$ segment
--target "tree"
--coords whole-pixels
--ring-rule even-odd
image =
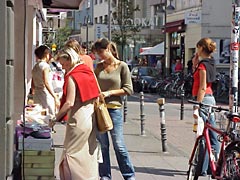
[[[57,29],[56,31],[55,42],[57,45],[57,49],[62,49],[64,47],[64,43],[69,39],[67,38],[71,35],[71,31],[72,31],[69,26],[65,26],[65,27]]]
[[[141,25],[139,24],[134,24],[134,13],[135,11],[139,11],[139,7],[134,7],[134,5],[133,0],[119,0],[118,5],[116,11],[113,15],[113,21],[115,25],[116,23],[114,30],[113,29],[111,33],[112,35],[111,40],[121,47],[122,60],[124,57],[124,47],[127,43],[128,40],[130,40],[134,41],[134,36],[136,33],[141,31]]]

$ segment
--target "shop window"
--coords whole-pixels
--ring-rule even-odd
[[[171,44],[172,46],[176,46],[180,45],[181,35],[180,33],[174,32],[171,34]]]

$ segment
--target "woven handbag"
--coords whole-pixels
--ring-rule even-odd
[[[97,124],[98,130],[100,133],[104,133],[112,129],[113,129],[113,125],[112,120],[109,114],[104,98],[102,95],[100,95],[98,99],[95,102],[94,106],[95,116]],[[101,94],[101,90],[97,80],[96,75],[95,77],[98,87],[100,94]]]
[[[109,114],[105,101],[99,98],[100,99],[96,100],[95,105],[95,116],[97,124],[98,130],[100,133],[104,133],[112,129],[113,129],[113,125],[112,120]]]

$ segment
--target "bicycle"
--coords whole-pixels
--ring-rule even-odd
[[[240,116],[237,114],[230,113],[228,109],[223,108],[219,106],[210,105],[197,102],[198,101],[189,100],[187,101],[193,104],[199,105],[200,108],[204,107],[208,108],[207,119],[208,119],[213,109],[214,112],[227,111],[227,118],[228,122],[226,130],[223,130],[213,127],[207,120],[204,124],[203,134],[197,137],[189,161],[189,168],[187,174],[187,180],[198,180],[199,176],[201,176],[203,163],[207,151],[209,155],[209,163],[211,170],[212,174],[212,178],[216,179],[227,180],[240,180],[240,137],[236,129],[237,123],[240,123]],[[212,149],[208,130],[212,130],[218,134],[218,139],[220,142],[220,152],[218,157]]]

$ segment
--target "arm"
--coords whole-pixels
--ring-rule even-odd
[[[76,90],[76,86],[73,79],[70,76],[67,87],[67,92],[66,101],[61,108],[56,116],[56,121],[59,121],[71,108],[74,104],[75,100]]]
[[[45,86],[51,95],[55,98],[56,97],[54,92],[53,91],[51,87],[50,89],[49,80],[48,82],[49,73],[49,69],[47,68],[46,67],[43,71],[43,81]]]
[[[58,97],[57,97],[50,86],[48,79],[49,75],[49,68],[45,68],[43,71],[43,81],[45,86],[51,95],[53,96],[56,106],[59,106],[60,104]]]
[[[200,82],[198,91],[197,100],[198,102],[202,102],[203,99],[205,94],[207,84],[206,81],[206,70],[199,69],[201,70],[199,70]]]
[[[35,92],[35,87],[33,79],[31,81],[31,92],[32,90],[31,94],[34,94]]]

